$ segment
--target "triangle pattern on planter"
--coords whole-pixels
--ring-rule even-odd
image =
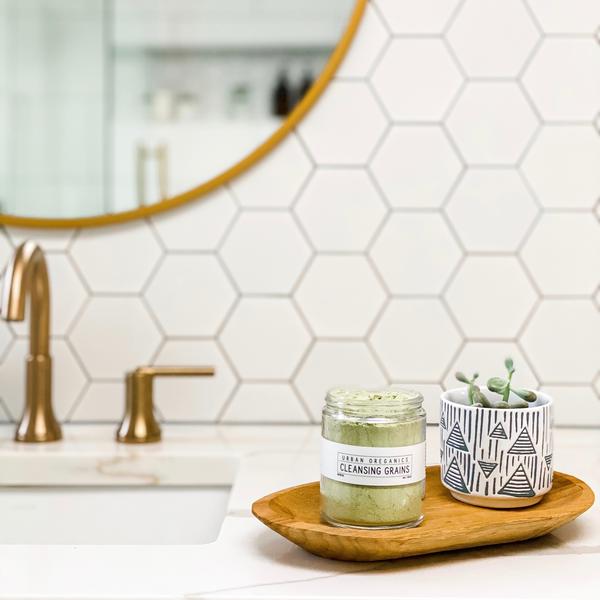
[[[468,452],[468,448],[466,444],[458,423],[457,421],[454,425],[446,441],[447,445],[461,451]]]
[[[455,457],[454,457],[451,462],[447,469],[443,479],[446,484],[451,488],[457,491],[464,493],[469,493],[468,489],[463,478],[460,468]]]
[[[490,438],[499,439],[508,439],[508,437],[501,423],[498,423],[489,436]]]
[[[447,426],[445,418],[443,414],[441,416],[440,424],[443,429],[447,429]]]
[[[525,472],[523,465],[519,465],[504,486],[497,492],[500,494],[516,497],[533,497],[535,493]]]
[[[552,460],[552,454],[549,454],[544,457],[548,470],[549,469],[551,468]]]
[[[520,455],[527,454],[536,454],[534,446],[528,431],[525,426],[521,432],[516,440],[510,449],[509,448],[508,454],[516,454]]]
[[[498,465],[498,463],[481,461],[478,461],[481,470],[486,478],[486,480],[495,469]]]

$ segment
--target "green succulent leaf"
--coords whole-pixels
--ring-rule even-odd
[[[529,404],[523,400],[518,399],[520,400],[514,400],[510,401],[509,406],[509,408],[528,408]]]
[[[469,384],[470,382],[464,373],[463,373],[459,371],[455,373],[455,378],[459,381],[466,384]]]
[[[537,395],[533,391],[524,389],[513,388],[512,390],[515,394],[528,403],[535,402],[537,398]]]
[[[488,399],[482,391],[478,388],[476,392],[474,394],[474,401],[482,406],[487,408],[491,408],[492,405]]]
[[[509,383],[508,381],[502,378],[498,377],[493,377],[488,380],[487,385],[488,389],[493,392],[497,393],[502,394],[504,393]]]
[[[470,405],[474,404],[477,400],[476,399],[476,394],[479,390],[479,387],[475,384],[469,383],[468,390],[468,398]]]
[[[514,363],[512,358],[511,357],[507,357],[504,363],[506,368],[509,373],[513,373],[515,369],[514,368]]]
[[[493,408],[502,409],[506,409],[510,408],[509,403],[503,400],[499,400],[501,401],[498,401],[493,404]]]

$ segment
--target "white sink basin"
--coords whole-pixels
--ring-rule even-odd
[[[128,487],[112,486],[95,487],[74,486],[44,487],[0,487],[0,544],[121,545],[203,544],[215,541],[225,515],[230,486],[187,486],[165,487],[135,486]]]

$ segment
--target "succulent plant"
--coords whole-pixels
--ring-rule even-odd
[[[479,386],[475,383],[480,374],[474,373],[470,380],[463,372],[456,372],[455,376],[457,380],[468,385],[468,397],[470,405],[478,406],[491,407],[491,404],[485,395],[481,391]]]
[[[501,396],[501,399],[494,401],[489,400],[476,383],[479,374],[476,372],[470,380],[461,372],[457,372],[455,376],[457,380],[468,385],[468,400],[471,405],[489,408],[499,408],[503,409],[522,408],[526,408],[538,398],[533,391],[521,388],[512,387],[512,379],[515,372],[514,361],[509,357],[505,359],[504,364],[508,374],[507,378],[497,377],[493,377],[488,380],[487,385],[488,390]],[[510,400],[511,392],[517,396],[520,400]]]

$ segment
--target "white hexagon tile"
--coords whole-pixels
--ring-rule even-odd
[[[123,416],[125,408],[125,380],[120,381],[93,381],[86,387],[77,403],[72,408],[68,417],[69,422],[96,423],[102,423],[106,422],[115,423],[120,422]]]
[[[381,144],[371,162],[370,166],[374,176],[381,187],[389,204],[395,208],[431,208],[441,206],[462,169],[462,164],[444,130],[438,126],[424,126],[398,126],[391,129]]]
[[[591,34],[595,32],[600,22],[600,4],[595,0],[527,0],[528,4],[534,13],[544,32],[551,34]]]
[[[522,0],[466,0],[461,7],[448,30],[447,38],[457,57],[469,77],[516,77],[535,46],[540,34],[525,5]]]
[[[452,372],[480,370],[482,380],[501,371],[506,354],[514,357],[520,384],[544,389],[557,397],[556,422],[571,425],[600,424],[600,46],[596,38],[600,23],[600,3],[596,0],[371,0],[349,53],[313,108],[285,138],[257,164],[201,200],[140,221],[97,229],[35,230],[10,227],[0,231],[0,263],[5,264],[14,248],[25,239],[35,239],[46,250],[52,287],[52,320],[56,402],[60,418],[78,422],[116,422],[122,417],[125,372],[145,363],[214,364],[218,372],[213,379],[155,382],[158,413],[166,421],[252,423],[304,423],[318,420],[326,388],[337,384],[402,385],[422,391],[431,422],[437,422],[440,389],[455,385]],[[22,380],[28,322],[0,326],[0,420],[18,416],[22,407]]]
[[[143,220],[133,224],[117,225],[104,228],[81,230],[70,248],[70,253],[79,270],[93,292],[139,292],[155,267],[162,253],[160,246],[149,226]]]
[[[516,337],[535,305],[538,298],[536,292],[517,259],[511,256],[469,256],[461,266],[445,293],[446,302],[468,338],[483,338],[508,339]]]
[[[437,121],[442,118],[451,101],[456,95],[463,81],[461,73],[441,39],[429,38],[397,38],[389,45],[372,75],[372,83],[383,104],[393,120],[398,121],[414,120],[419,121]]]
[[[361,169],[318,169],[304,189],[295,207],[300,222],[317,251],[364,251],[387,213],[387,208],[374,184],[366,172]]]
[[[316,336],[331,337],[362,337],[366,335],[369,328],[383,305],[386,295],[379,281],[365,257],[359,256],[320,255],[313,262],[297,288],[294,297]]]
[[[552,384],[584,383],[593,381],[598,371],[598,358],[600,354],[600,315],[592,300],[576,299],[571,300],[549,299],[543,301],[531,319],[521,338],[522,346],[543,383]]]
[[[600,224],[591,213],[548,213],[542,217],[530,235],[522,250],[522,257],[543,294],[547,296],[556,295],[592,295],[596,288],[600,279]]]
[[[242,213],[231,229],[219,251],[224,262],[242,293],[284,294],[290,292],[310,257],[311,251],[304,237],[290,214],[282,211],[254,211]]]
[[[427,294],[439,294],[460,260],[462,253],[453,235],[442,216],[437,213],[395,213],[387,221],[372,247],[370,253],[374,263],[391,293],[396,295]]]
[[[151,310],[166,334],[174,336],[206,336],[215,335],[219,329],[236,298],[236,293],[233,286],[216,257],[208,255],[192,254],[173,254],[167,256],[154,274],[145,292],[145,297]]]
[[[92,379],[121,379],[126,372],[138,366],[146,364],[151,360],[161,341],[161,334],[141,300],[134,297],[95,297],[88,303],[71,332],[69,338],[85,369]]]
[[[586,425],[596,427],[600,426],[600,402],[596,396],[593,387],[586,385],[573,385],[569,386],[559,385],[542,386],[540,390],[561,401],[555,402],[553,408],[555,421],[561,425],[566,426],[574,426],[581,425],[581,419],[578,418],[577,413],[583,411],[586,415]]]
[[[453,192],[446,208],[446,212],[466,250],[472,252],[513,252],[517,250],[533,224],[539,211],[537,203],[517,170],[511,169],[472,168],[467,171]]]
[[[598,112],[600,105],[600,78],[594,76],[600,71],[600,54],[597,41],[590,36],[586,38],[572,37],[555,37],[545,39],[536,53],[523,76],[524,85],[544,119],[548,121],[576,121],[591,122]]]
[[[376,98],[366,83],[358,81],[335,81],[329,85],[327,92],[310,113],[299,125],[298,132],[306,145],[313,159],[320,164],[335,164],[358,165],[365,164],[382,135],[387,127],[387,120]]]
[[[592,208],[600,196],[600,171],[597,167],[600,162],[600,136],[594,127],[590,125],[546,125],[542,129],[526,155],[522,164],[522,171],[543,206],[549,208]]]
[[[233,423],[305,423],[310,419],[302,406],[295,391],[289,383],[253,383],[249,382],[241,385],[235,392],[222,417],[222,422]]]
[[[527,99],[516,82],[504,81],[472,81],[465,88],[448,116],[446,123],[450,133],[468,164],[477,165],[512,165],[516,164],[539,126],[537,117]]]
[[[381,360],[390,378],[396,381],[431,382],[439,382],[448,365],[461,345],[463,339],[440,300],[436,299],[394,299],[389,303],[371,334],[370,341],[375,352]]]
[[[187,206],[169,210],[153,217],[152,222],[161,241],[168,250],[215,250],[236,215],[237,207],[230,193],[225,189],[220,189],[206,196],[202,200]]]
[[[438,34],[444,30],[456,9],[460,4],[460,0],[374,0],[375,5],[381,13],[392,32],[396,34]]]
[[[241,378],[249,380],[286,380],[290,378],[310,344],[311,337],[303,321],[290,300],[282,298],[245,298],[240,301],[231,315],[219,338],[224,349]]]

